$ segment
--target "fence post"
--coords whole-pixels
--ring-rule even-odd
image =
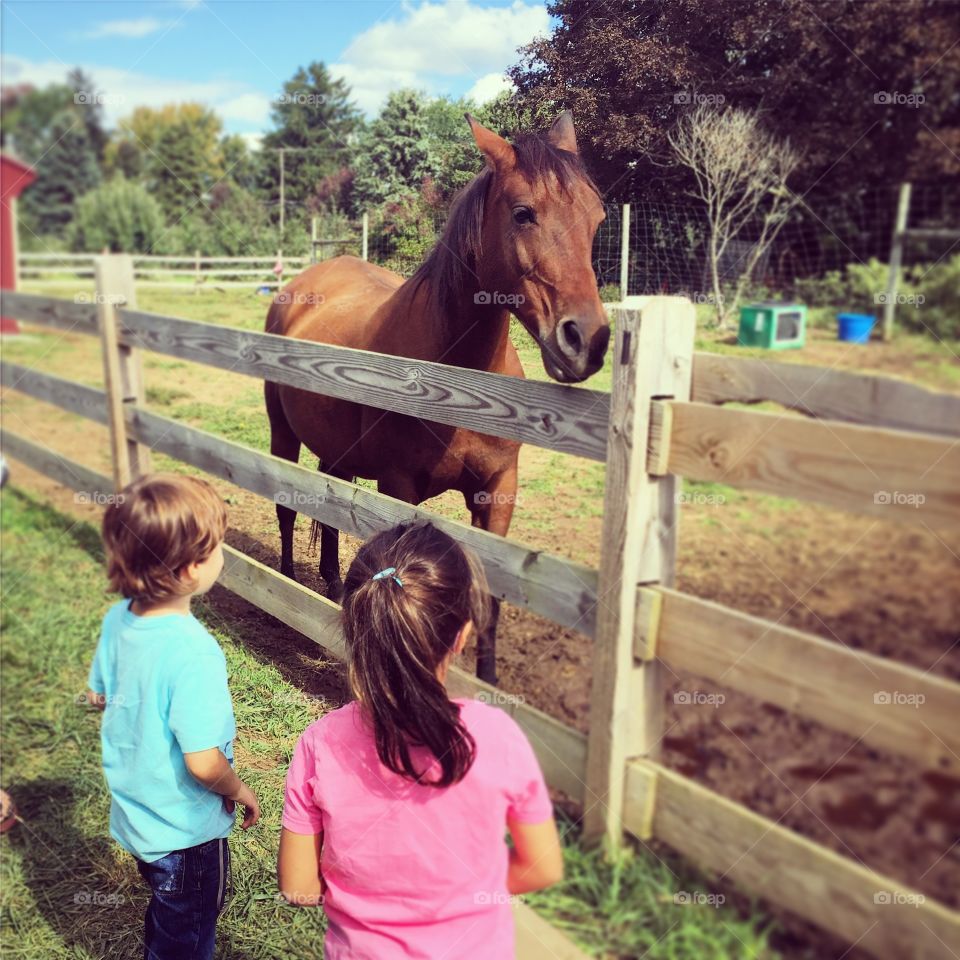
[[[114,484],[117,492],[138,476],[151,471],[151,460],[149,448],[128,437],[125,422],[125,407],[144,404],[144,389],[139,351],[118,341],[119,311],[121,307],[136,308],[133,261],[131,255],[103,255],[94,258],[94,267],[98,328],[100,333],[111,445]]]
[[[900,267],[902,262],[903,246],[908,223],[912,187],[910,182],[905,182],[900,185],[897,213],[892,237],[887,288],[884,303],[883,340],[888,341],[892,338]]]
[[[200,257],[201,255],[199,250],[195,250],[195,294],[199,292],[201,281],[201,264]]]
[[[362,231],[361,256],[364,261],[368,260],[368,248],[369,226],[369,220],[368,213],[364,212],[362,216]]]
[[[319,238],[318,234],[319,228],[319,223],[317,215],[311,218],[311,264],[314,265],[318,262],[317,257],[317,242]]]
[[[621,225],[621,239],[620,288],[620,299],[622,303],[628,297],[629,268],[630,219],[630,203],[622,204]]]
[[[638,604],[638,585],[672,582],[676,548],[678,477],[648,474],[648,444],[657,425],[652,422],[653,399],[689,400],[696,313],[689,299],[677,297],[654,297],[640,310],[617,309],[602,539],[592,677],[584,830],[585,839],[604,842],[613,850],[622,839],[625,767],[628,758],[640,756],[656,759],[662,734],[663,691],[655,649],[658,594],[651,592]],[[635,644],[635,635],[644,638],[644,644]]]

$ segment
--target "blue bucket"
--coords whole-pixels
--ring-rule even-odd
[[[838,322],[838,340],[859,343],[865,343],[869,341],[871,332],[876,322],[875,316],[859,314],[838,314],[837,318]]]

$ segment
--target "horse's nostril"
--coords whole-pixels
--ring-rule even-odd
[[[561,346],[568,355],[572,357],[578,356],[582,350],[583,342],[579,328],[575,320],[571,319],[566,319],[560,325],[560,340]]]

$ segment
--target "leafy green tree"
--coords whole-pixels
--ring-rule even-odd
[[[221,141],[222,123],[213,111],[197,103],[168,104],[159,109],[140,107],[120,122],[118,130],[106,149],[106,162],[110,169],[119,172],[138,172],[142,182],[157,198],[168,219],[175,220],[208,203],[210,191],[224,173],[224,159]]]
[[[37,180],[22,196],[20,210],[22,226],[33,235],[60,235],[72,216],[73,206],[78,198],[101,181],[99,157],[102,130],[97,113],[90,114],[85,103],[77,101],[69,84],[53,84],[39,90],[24,86],[5,93],[2,119],[3,145],[36,169]],[[77,71],[72,77],[88,81]]]
[[[105,248],[113,252],[136,253],[152,253],[165,231],[163,213],[159,204],[145,187],[118,176],[102,184],[79,199],[69,233],[72,249],[81,252],[99,252]]]
[[[960,175],[960,44],[951,45],[960,32],[960,5],[929,0],[863,0],[855,3],[836,0],[813,4],[805,0],[681,0],[552,0],[547,8],[558,24],[550,37],[537,39],[522,50],[521,61],[508,71],[518,91],[518,103],[528,110],[572,108],[580,146],[591,170],[611,199],[662,196],[666,175],[686,179],[677,166],[662,168],[657,162],[671,163],[665,136],[685,111],[701,102],[761,110],[772,135],[789,141],[805,158],[796,178],[801,193],[814,186],[831,193],[848,190],[852,182],[864,186],[897,182],[910,176]]]

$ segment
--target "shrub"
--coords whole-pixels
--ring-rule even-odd
[[[960,340],[960,253],[947,261],[915,267],[910,270],[911,292],[923,296],[923,301],[916,306],[898,306],[896,316],[898,325],[908,329],[929,333],[941,339]]]
[[[150,253],[163,235],[165,228],[161,206],[143,186],[126,180],[121,175],[86,193],[77,202],[74,218],[69,228],[70,247],[77,252],[98,252],[105,248],[118,253]]]

